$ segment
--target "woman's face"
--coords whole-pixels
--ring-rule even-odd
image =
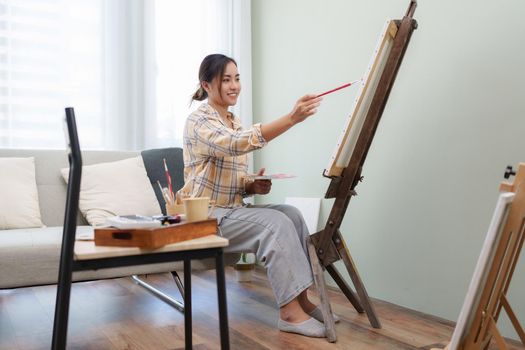
[[[237,67],[233,62],[229,62],[225,68],[224,75],[221,77],[217,77],[212,80],[211,84],[205,84],[209,86],[206,90],[208,93],[208,97],[211,102],[227,108],[236,104],[241,89],[240,78]],[[221,87],[219,92],[219,86]]]

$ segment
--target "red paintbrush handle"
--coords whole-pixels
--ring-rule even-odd
[[[334,89],[327,91],[316,96],[316,97],[320,97],[331,93],[339,90],[350,86],[361,80],[359,80],[349,83],[343,85]]]

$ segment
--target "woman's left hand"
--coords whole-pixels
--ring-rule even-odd
[[[272,184],[271,180],[263,179],[265,180],[255,180],[252,182],[246,184],[245,187],[245,191],[250,194],[267,194],[270,192]],[[264,175],[265,168],[261,168],[258,172],[257,175]]]
[[[248,188],[247,191],[248,193],[257,194],[267,194],[270,192],[272,184],[271,180],[256,180],[251,183],[251,184],[247,185],[247,187],[251,187],[248,192]]]

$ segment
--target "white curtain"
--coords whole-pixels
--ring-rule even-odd
[[[155,11],[145,11],[145,13],[154,13],[155,23],[155,33],[149,33],[155,37],[155,50],[145,50],[156,55],[146,60],[156,66],[147,70],[146,78],[156,101],[149,101],[145,119],[148,129],[145,142],[146,148],[174,145],[182,146],[182,130],[186,117],[201,103],[195,102],[190,106],[190,100],[198,85],[198,72],[200,63],[205,56],[212,53],[221,53],[232,57],[238,62],[243,91],[238,104],[232,111],[242,117],[245,127],[252,124],[251,94],[251,36],[250,1],[242,0],[204,0],[187,2],[182,5],[181,1],[155,0]]]
[[[27,148],[64,148],[61,120],[64,106],[74,106],[76,113],[82,149],[137,149],[181,145],[182,129],[186,117],[197,105],[189,106],[191,96],[197,85],[198,66],[205,55],[218,52],[232,56],[238,61],[243,87],[240,102],[233,111],[242,117],[246,126],[251,125],[251,85],[250,0],[196,0],[190,1],[148,0],[0,0],[0,147]]]

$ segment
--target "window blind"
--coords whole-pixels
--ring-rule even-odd
[[[101,75],[102,71],[101,48],[101,1],[57,0],[0,0],[0,146],[5,147],[38,148],[63,148],[62,117],[66,106],[73,105],[82,117],[79,122],[83,141],[89,146],[100,145],[101,101]]]

